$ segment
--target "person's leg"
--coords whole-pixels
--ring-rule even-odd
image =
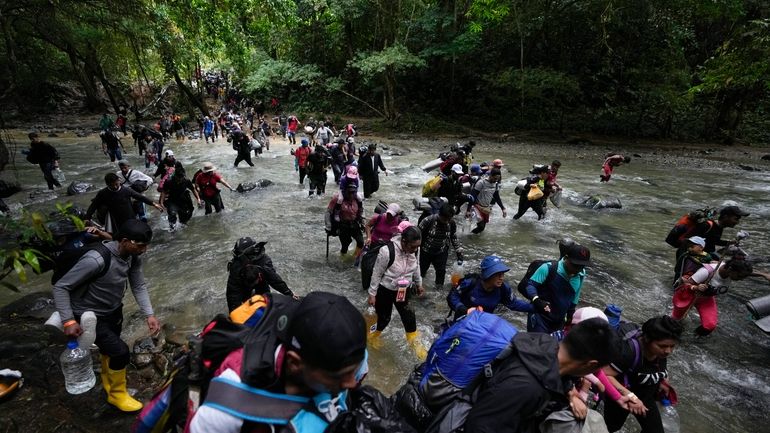
[[[212,199],[208,199],[204,198],[205,210],[205,215],[208,215],[212,213]]]
[[[642,386],[632,387],[631,389],[644,404],[648,408],[647,413],[643,416],[635,416],[641,427],[641,433],[664,433],[661,417],[657,404],[657,397],[659,386],[655,385],[650,386]]]
[[[340,254],[347,254],[349,246],[352,240],[351,232],[352,232],[351,227],[346,224],[340,224],[338,232],[339,239],[341,245]]]
[[[49,190],[53,190],[56,183],[58,183],[53,176],[52,172],[53,168],[53,164],[49,163],[45,164],[40,164],[40,167],[43,174]]]
[[[471,233],[478,234],[484,231],[485,230],[486,222],[482,221],[484,220],[479,220],[475,228],[471,230]]]
[[[435,282],[437,287],[442,287],[445,281],[446,269],[448,258],[449,248],[433,256],[432,260],[434,268],[436,272]]]
[[[372,194],[378,191],[379,189],[379,179],[378,174],[375,173],[372,179],[372,184],[370,190],[370,194]]]
[[[253,164],[251,157],[251,153],[249,152],[244,155],[246,157],[244,158],[248,165],[252,167],[254,166],[254,162]]]
[[[621,407],[616,403],[612,401],[606,401],[604,407],[604,418],[607,429],[610,433],[616,432],[622,428],[629,414],[629,412]]]
[[[219,193],[218,191],[212,203],[214,207],[216,213],[220,213],[224,208],[223,200],[222,200],[220,191]]]
[[[103,356],[109,357],[109,361],[102,364],[108,369],[103,376],[105,380],[104,387],[107,392],[107,401],[122,411],[133,412],[142,409],[142,403],[132,398],[127,391],[126,374],[126,367],[130,360],[130,354],[127,344],[121,340],[120,335],[123,327],[122,304],[116,311],[105,316],[98,317],[96,328],[96,336],[95,343]]]
[[[356,243],[356,256],[360,252],[364,245],[363,233],[362,233],[360,225],[356,224],[352,227],[351,234],[353,239]]]
[[[417,330],[416,321],[416,317],[414,311],[410,308],[407,294],[407,300],[403,302],[395,302],[395,306],[400,316],[402,323],[407,334],[415,332]]]
[[[717,325],[718,319],[718,311],[716,301],[716,296],[703,296],[696,299],[695,304],[700,316],[701,326],[695,329],[696,336],[704,336],[708,335],[714,331]]]
[[[391,321],[392,309],[395,299],[396,292],[385,288],[383,286],[379,286],[376,297],[375,304],[375,309],[377,316],[377,324],[376,331],[383,331]]]
[[[123,158],[122,151],[120,147],[117,147],[115,151],[115,158],[118,160],[122,160]]]
[[[519,219],[528,210],[529,206],[529,201],[524,191],[523,193],[519,196],[519,202],[518,209],[517,213],[513,216],[513,219]]]
[[[370,198],[371,196],[372,191],[371,190],[372,186],[371,179],[367,176],[366,178],[362,178],[363,187],[364,193],[364,198]]]
[[[426,251],[421,249],[420,252],[420,276],[424,279],[431,264],[431,254],[427,253]]]
[[[238,165],[240,162],[244,160],[243,156],[241,152],[238,152],[236,158],[234,162],[234,167],[238,167]]]
[[[299,167],[299,181],[300,185],[303,185],[304,184],[304,180],[306,176],[306,169],[303,167]]]
[[[170,200],[166,200],[165,205],[168,216],[168,220],[171,231],[174,231],[176,227],[177,217],[179,210],[178,205],[174,202]]]
[[[542,219],[545,215],[545,211],[543,207],[543,199],[537,199],[539,200],[531,201],[530,203],[532,208],[536,213],[538,216],[538,220]]]

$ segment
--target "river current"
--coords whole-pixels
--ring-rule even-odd
[[[639,322],[670,311],[674,252],[663,240],[678,217],[698,207],[737,204],[752,213],[738,226],[752,234],[742,244],[751,256],[768,258],[768,217],[770,213],[770,165],[760,162],[755,149],[747,153],[720,147],[706,156],[694,148],[669,148],[631,143],[568,145],[529,140],[507,143],[479,140],[474,154],[476,162],[504,159],[502,199],[509,211],[505,220],[497,208],[482,235],[472,235],[459,218],[459,238],[465,248],[466,272],[476,269],[483,255],[500,254],[511,268],[506,280],[515,286],[531,260],[557,256],[556,241],[567,235],[591,249],[593,263],[582,290],[582,304],[603,307],[607,302],[622,305],[624,319]],[[223,139],[212,145],[196,140],[167,143],[191,174],[209,160],[234,188],[238,183],[270,178],[272,186],[242,194],[223,191],[225,212],[206,216],[198,209],[188,225],[170,234],[165,216],[150,208],[150,221],[156,234],[146,255],[145,270],[157,316],[182,331],[193,333],[217,313],[225,311],[226,266],[234,243],[241,235],[267,241],[267,252],[289,286],[299,294],[322,290],[343,294],[364,311],[366,297],[360,286],[360,276],[349,258],[340,258],[338,239],[330,239],[330,255],[326,260],[326,237],[323,227],[323,212],[335,188],[330,171],[325,198],[307,198],[307,183],[300,187],[287,142],[273,136],[272,148],[255,161],[255,167],[233,167],[235,152]],[[766,421],[770,397],[770,337],[753,325],[743,304],[748,299],[769,293],[770,283],[753,278],[735,284],[727,294],[719,296],[719,326],[711,337],[696,341],[691,332],[699,323],[694,311],[685,321],[689,331],[669,361],[670,381],[678,392],[682,432],[751,432],[770,431]],[[415,223],[419,214],[410,205],[429,176],[419,168],[459,138],[418,138],[401,136],[376,139],[390,176],[380,175],[381,190],[365,203],[366,215],[370,217],[378,199],[399,203]],[[538,222],[532,210],[518,221],[511,220],[518,203],[513,186],[536,163],[548,163],[557,157],[563,163],[558,179],[565,190],[562,208],[550,207],[545,219]],[[380,350],[371,350],[369,383],[390,394],[404,382],[416,359],[406,346],[401,324],[395,312]],[[42,138],[58,148],[67,180],[89,181],[101,189],[104,174],[118,169],[100,152],[98,135],[80,138],[65,133],[59,138]],[[47,194],[40,170],[17,154],[15,175],[26,190],[7,200],[13,209],[52,209],[54,202],[71,201],[85,209],[95,192],[68,198],[62,188],[55,195]],[[426,279],[426,296],[413,302],[424,344],[429,345],[436,327],[447,314],[446,290],[434,290],[432,269]],[[637,155],[630,164],[617,168],[609,184],[598,184],[603,153],[614,150]],[[147,332],[132,296],[126,296],[126,322],[124,336],[129,342]],[[581,199],[591,192],[619,197],[624,208],[597,211],[580,206]],[[129,137],[122,139],[128,151],[126,157],[136,169],[145,169]],[[34,277],[21,291],[47,290],[49,275]],[[503,316],[523,330],[527,319],[523,313],[503,312]],[[5,290],[0,291],[0,303],[4,304],[20,296]],[[14,135],[17,146],[26,147],[27,139],[20,133]],[[749,163],[763,171],[744,171],[736,164]],[[629,418],[624,431],[639,431],[636,422]],[[726,229],[725,238],[734,237],[736,230]],[[755,266],[770,271],[766,262]],[[149,196],[158,198],[153,186]]]

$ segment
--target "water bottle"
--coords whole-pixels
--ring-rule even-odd
[[[65,182],[66,180],[64,173],[61,171],[59,167],[57,167],[53,170],[52,174],[55,180],[56,180],[61,183]]]
[[[457,261],[453,267],[450,278],[452,287],[453,288],[457,287],[465,273],[464,269],[464,265],[462,261]]]
[[[661,402],[660,412],[663,428],[666,433],[680,433],[680,421],[678,413],[675,407],[671,403],[669,399],[662,399]]]
[[[60,357],[60,362],[65,381],[65,385],[67,392],[74,395],[84,393],[91,389],[96,383],[95,375],[93,370],[91,354],[88,348],[79,348],[77,340],[72,340],[68,342],[67,347]]]
[[[78,345],[81,348],[87,351],[95,341],[96,336],[95,329],[97,323],[97,319],[94,312],[90,311],[86,311],[81,315],[80,322],[80,326],[83,332],[77,339]]]

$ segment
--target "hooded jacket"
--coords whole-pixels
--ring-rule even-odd
[[[540,418],[544,410],[552,400],[566,401],[566,393],[567,387],[559,373],[557,341],[549,335],[538,333],[518,333],[512,340],[514,352],[497,366],[492,377],[482,385],[475,403],[469,413],[465,425],[465,433],[514,433],[529,430]]]
[[[229,272],[226,291],[226,297],[229,311],[234,310],[253,295],[267,293],[271,288],[286,296],[293,296],[293,293],[275,269],[269,256],[261,249],[255,256],[235,257],[228,265]]]

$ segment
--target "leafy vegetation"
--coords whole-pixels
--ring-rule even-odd
[[[509,127],[563,129],[678,139],[766,140],[770,63],[770,3],[758,0],[580,0],[104,0],[19,0],[0,4],[0,69],[0,98],[22,112],[53,108],[75,80],[85,108],[95,111],[121,105],[142,107],[161,88],[172,81],[183,98],[178,110],[194,113],[209,112],[198,71],[224,70],[239,89],[258,99],[278,97],[284,106],[295,111],[340,112],[381,117],[392,125],[411,117],[425,115],[451,120],[459,114],[481,126],[504,124]]]

